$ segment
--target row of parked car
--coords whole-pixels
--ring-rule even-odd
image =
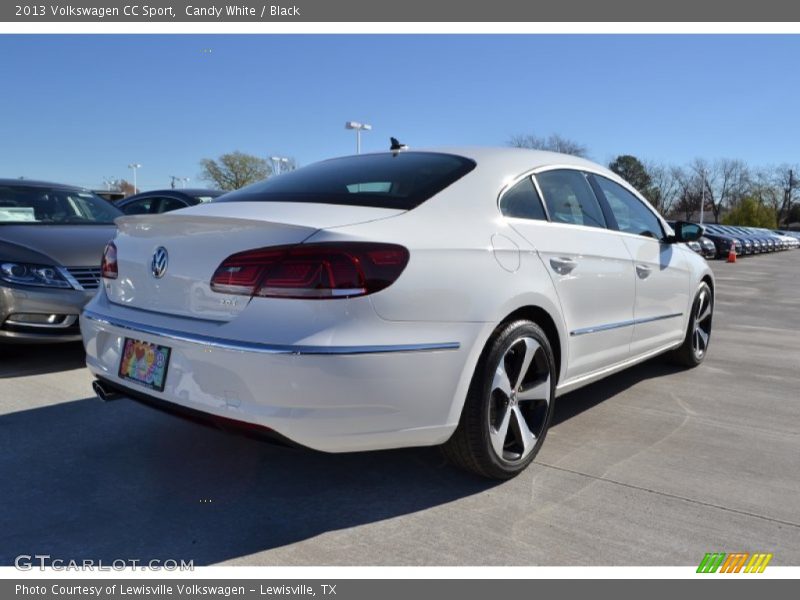
[[[800,232],[777,230],[772,230],[764,228],[711,224],[702,225],[705,230],[704,234],[699,240],[687,243],[689,247],[696,252],[707,258],[727,258],[732,246],[738,256],[757,254],[800,248]]]

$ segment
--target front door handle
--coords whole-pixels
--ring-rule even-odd
[[[641,279],[645,279],[651,274],[652,268],[646,265],[637,264],[636,269],[637,274]]]
[[[566,275],[576,268],[578,263],[574,260],[567,257],[555,257],[550,259],[550,264],[554,271],[561,275]]]

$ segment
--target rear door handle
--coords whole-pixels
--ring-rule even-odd
[[[637,264],[636,269],[637,274],[641,279],[645,279],[651,274],[652,268],[646,265]]]
[[[555,257],[550,259],[551,268],[560,275],[566,275],[576,268],[578,263],[574,260],[566,257]]]

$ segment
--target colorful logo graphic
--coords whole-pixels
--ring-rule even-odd
[[[728,554],[719,552],[720,553],[706,553],[703,559],[700,563],[697,569],[696,573],[763,573],[773,556],[773,554],[767,553],[732,553]]]
[[[123,378],[143,384],[159,391],[163,391],[170,350],[165,347],[126,338],[119,373]]]

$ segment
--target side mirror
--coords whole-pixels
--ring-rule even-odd
[[[698,240],[704,233],[704,227],[694,223],[678,221],[673,228],[676,234],[668,241],[675,243],[682,243]]]

